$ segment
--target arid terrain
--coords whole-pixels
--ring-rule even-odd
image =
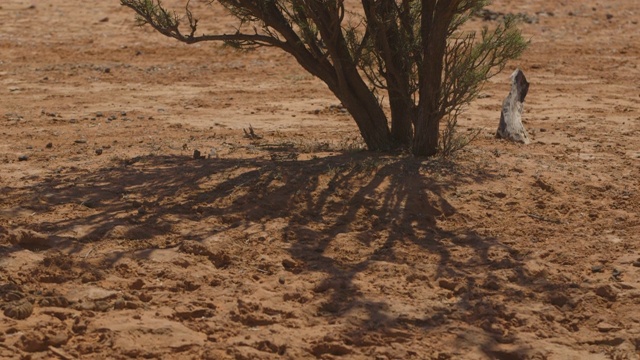
[[[520,1],[496,0],[487,15],[523,14],[522,30],[531,43],[525,54],[492,79],[459,120],[462,133],[480,130],[480,136],[452,160],[416,158],[406,154],[382,154],[365,152],[354,122],[324,85],[309,75],[288,56],[268,47],[241,53],[217,43],[182,44],[135,25],[134,14],[114,0],[2,0],[0,8],[0,359],[115,359],[138,358],[193,359],[640,359],[640,9],[637,0]],[[510,89],[509,74],[520,67],[531,83],[523,117],[533,142],[525,146],[495,139],[502,101]],[[194,2],[197,9],[214,13],[215,19],[201,18],[203,29],[233,29],[234,20]],[[495,20],[476,17],[468,25],[479,28]],[[179,12],[183,0],[165,0]],[[251,126],[256,138],[244,136]]]

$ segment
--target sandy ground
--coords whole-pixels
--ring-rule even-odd
[[[526,54],[491,81],[461,119],[461,130],[481,129],[481,136],[453,162],[364,153],[353,122],[326,88],[286,56],[268,48],[240,54],[218,44],[182,45],[135,25],[133,14],[114,1],[48,0],[3,0],[0,4],[0,301],[0,358],[61,359],[145,358],[206,359],[639,359],[640,349],[640,30],[638,1],[496,1],[489,9],[499,12],[525,13],[530,21],[521,26],[532,44]],[[494,139],[502,101],[509,89],[509,75],[517,66],[524,70],[531,84],[523,118],[534,140],[526,147]],[[242,131],[251,125],[260,139],[248,139]],[[217,17],[215,28],[234,24],[229,18]],[[206,159],[193,160],[194,150],[199,150]]]

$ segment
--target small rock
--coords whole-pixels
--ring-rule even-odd
[[[126,111],[121,111],[120,114],[122,116],[126,116],[127,115]]]
[[[300,264],[297,263],[297,262],[290,259],[283,259],[282,261],[282,265],[284,269],[295,274],[299,274],[302,270]]]
[[[97,112],[96,115],[96,117],[102,117],[105,115],[101,112]]]
[[[133,283],[129,284],[129,288],[133,290],[139,290],[143,288],[145,284],[143,280],[138,278]]]
[[[39,332],[27,332],[22,334],[19,339],[16,343],[16,347],[26,352],[39,352],[47,350],[48,345],[45,339],[44,340],[44,335]]]
[[[285,284],[286,281],[284,277],[279,277],[279,283],[281,284]]]
[[[145,292],[141,292],[138,297],[140,301],[144,302],[148,302],[152,300],[153,298],[153,296]]]
[[[448,290],[453,291],[455,290],[457,285],[456,282],[448,279],[441,279],[438,281],[438,285],[442,288]]]
[[[45,335],[45,338],[47,345],[54,347],[59,347],[65,345],[69,340],[69,336],[66,332],[62,331],[58,331],[60,332],[56,332]]]
[[[107,17],[103,17],[105,18],[100,19],[100,22],[108,22],[109,20],[109,18]]]
[[[601,265],[595,265],[591,267],[591,272],[594,273],[599,273],[603,271],[603,266]]]
[[[114,309],[119,310],[124,309],[126,304],[124,299],[120,298],[116,300],[114,304]]]
[[[52,148],[53,144],[50,142],[46,144],[45,147],[45,148],[49,149]]]
[[[622,275],[622,271],[619,270],[614,268],[612,272],[612,277],[616,279],[620,279],[618,278]]]
[[[606,15],[607,20],[611,20],[614,16],[612,14],[608,13]]]
[[[569,302],[569,299],[565,296],[561,294],[555,294],[551,296],[550,295],[549,302],[553,305],[554,305],[558,307],[562,307]]]
[[[196,160],[200,159],[202,156],[201,157],[201,153],[200,151],[196,149],[195,151],[194,149],[193,158]]]
[[[29,156],[27,155],[21,155],[18,157],[18,161],[27,161],[29,158]]]
[[[500,289],[500,285],[494,280],[489,280],[483,284],[483,287],[488,290],[495,291],[499,290]]]
[[[29,301],[25,298],[15,301],[11,302],[8,304],[4,305],[4,315],[7,317],[19,320],[27,319],[32,314],[33,310],[33,306]]]
[[[635,267],[640,267],[640,259],[635,261],[631,264]]]
[[[81,201],[81,205],[91,209],[96,208],[99,204],[98,202],[94,200],[89,199],[82,202]]]
[[[79,144],[83,144],[87,143],[87,140],[85,139],[78,139],[74,141],[74,143]]]
[[[614,331],[619,329],[620,328],[616,326],[603,321],[598,324],[597,325],[597,330],[601,332],[607,332]]]
[[[505,198],[507,195],[506,193],[502,192],[494,192],[493,195],[498,198],[501,199]]]
[[[618,291],[618,290],[614,288],[610,285],[603,285],[594,289],[594,292],[599,296],[605,299],[610,301],[614,301],[617,299]]]
[[[103,151],[103,149],[101,148],[99,148],[95,150],[96,155],[102,155]]]
[[[630,283],[623,282],[620,282],[616,283],[616,286],[621,289],[626,290],[632,290],[636,289],[636,286]]]

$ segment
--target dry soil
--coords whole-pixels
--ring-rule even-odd
[[[522,30],[532,43],[524,56],[493,78],[460,119],[461,132],[480,130],[480,137],[451,161],[364,152],[353,121],[323,84],[309,75],[289,57],[271,48],[240,53],[212,42],[188,46],[134,25],[134,15],[115,0],[3,0],[0,4],[0,300],[0,358],[330,359],[638,359],[640,350],[640,9],[636,0],[602,1],[495,1],[489,14],[525,14]],[[533,138],[531,145],[518,145],[494,139],[502,101],[509,90],[509,74],[519,66],[531,82],[523,119]],[[196,4],[198,9],[215,15],[200,21],[211,30],[233,27],[233,19]],[[495,21],[476,18],[469,25],[479,28]],[[180,8],[181,0],[166,0],[165,4]],[[245,137],[250,125],[258,139]],[[192,159],[196,149],[204,158]]]

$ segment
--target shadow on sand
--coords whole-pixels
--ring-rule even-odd
[[[503,333],[492,329],[491,324],[508,321],[510,316],[503,305],[482,297],[486,292],[502,290],[502,284],[478,283],[477,270],[512,269],[516,285],[540,292],[540,285],[523,271],[517,252],[495,238],[482,236],[472,229],[464,228],[444,230],[438,226],[439,220],[456,215],[456,210],[443,195],[460,184],[483,182],[495,175],[483,168],[468,169],[450,164],[405,157],[392,157],[367,153],[354,153],[302,160],[276,161],[269,159],[220,159],[198,160],[177,156],[155,156],[137,157],[91,173],[82,169],[69,169],[28,189],[40,195],[40,204],[22,204],[38,212],[57,211],[65,207],[80,210],[56,221],[33,222],[27,229],[50,234],[71,234],[73,229],[86,229],[75,241],[96,242],[113,236],[113,229],[119,226],[127,229],[120,237],[143,242],[152,249],[162,243],[178,243],[184,239],[201,241],[210,236],[234,229],[238,231],[251,224],[281,224],[279,241],[287,242],[289,255],[296,263],[304,264],[300,271],[322,273],[324,280],[317,288],[331,296],[321,310],[325,316],[338,318],[354,309],[366,309],[368,316],[346,336],[356,343],[372,333],[388,334],[391,330],[419,328],[426,332],[436,330],[453,320],[474,324],[484,329],[493,342],[513,342]],[[379,262],[414,266],[422,261],[430,261],[437,269],[424,280],[425,284],[442,278],[456,279],[453,284],[439,283],[459,298],[453,308],[435,310],[420,317],[391,316],[387,310],[390,305],[379,299],[368,299],[353,282],[357,276]],[[366,251],[350,258],[335,256],[336,239],[344,234]],[[186,223],[207,223],[204,231],[185,232]],[[489,254],[495,248],[513,256],[497,260]],[[420,250],[399,256],[397,249],[402,246]],[[451,252],[466,251],[473,256],[462,258]],[[506,296],[525,296],[518,293],[504,289]],[[547,284],[542,287],[553,291],[554,286]],[[397,282],[407,281],[403,276]]]

